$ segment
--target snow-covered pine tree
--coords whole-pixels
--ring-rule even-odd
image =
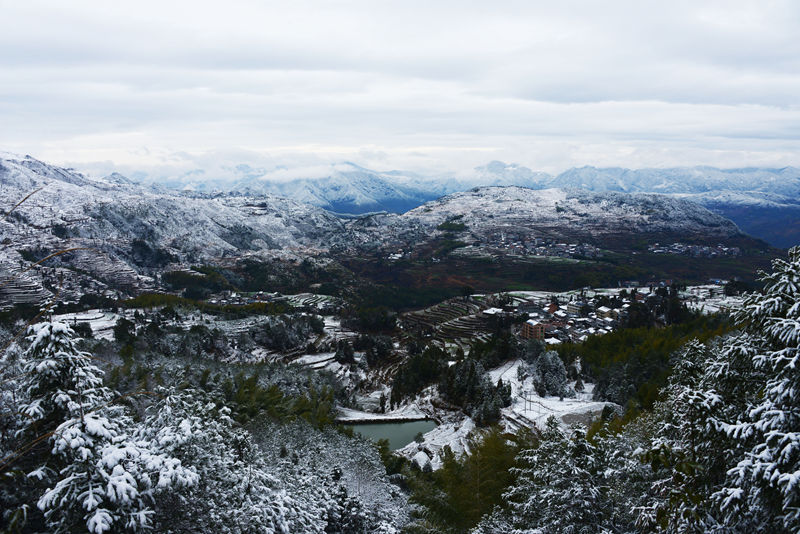
[[[48,526],[52,532],[69,532],[79,529],[98,534],[110,531],[140,532],[150,528],[156,494],[172,489],[197,483],[197,474],[181,466],[180,461],[161,453],[156,443],[134,439],[135,424],[122,407],[111,403],[115,394],[102,384],[102,371],[93,364],[89,354],[78,350],[73,339],[74,333],[66,323],[41,323],[30,327],[27,338],[30,343],[24,366],[23,391],[28,397],[21,410],[27,417],[21,432],[36,440],[47,440],[51,446],[50,454],[28,476],[52,484],[38,500],[37,504],[44,514]]]
[[[538,447],[522,451],[517,458],[522,467],[514,469],[518,478],[516,482],[504,496],[513,514],[512,521],[521,533],[553,534],[566,532],[595,533],[606,532],[606,523],[609,516],[605,495],[608,491],[604,479],[603,463],[599,450],[586,440],[585,433],[576,427],[569,438],[562,432],[556,419],[551,416],[547,422]]]
[[[198,473],[198,483],[183,494],[169,496],[156,513],[155,524],[161,532],[214,532],[219,534],[246,532],[298,532],[323,534],[326,525],[324,503],[327,498],[322,488],[316,487],[322,503],[305,498],[306,480],[287,480],[278,469],[267,466],[261,451],[253,444],[250,434],[232,420],[229,408],[217,406],[202,390],[164,392],[161,400],[152,407],[138,438],[158,444],[164,452],[179,459]]]
[[[19,380],[22,375],[21,351],[18,345],[12,344],[0,352],[0,532],[15,532],[20,530],[23,524],[37,524],[33,528],[44,528],[40,518],[34,518],[28,503],[34,501],[35,484],[27,478],[27,472],[37,464],[33,455],[29,449],[27,454],[22,454],[26,441],[19,433],[23,426],[23,419],[18,412],[20,399]],[[10,339],[11,335],[0,327],[0,336]],[[39,449],[46,450],[46,444]]]
[[[113,396],[111,391],[103,386],[102,371],[93,364],[90,354],[79,350],[74,343],[75,334],[69,325],[55,322],[34,324],[28,329],[26,339],[30,344],[24,358],[22,389],[28,400],[20,406],[20,411],[26,416],[23,422],[26,431],[38,434],[52,431],[65,420],[75,417],[81,418],[92,409],[109,402]]]
[[[650,464],[658,479],[653,484],[649,503],[639,508],[638,526],[646,530],[664,529],[672,532],[706,532],[720,526],[710,495],[725,477],[727,456],[724,452],[725,442],[718,416],[724,402],[716,390],[703,388],[703,379],[714,351],[696,339],[690,341],[677,353],[672,375],[664,391],[664,399],[654,407],[654,412],[661,422],[643,459]]]
[[[730,482],[719,494],[721,507],[730,522],[736,521],[743,512],[757,517],[765,531],[776,532],[783,528],[788,532],[800,532],[800,247],[794,247],[788,251],[788,260],[778,259],[773,261],[772,273],[762,273],[763,293],[755,293],[748,296],[738,317],[754,335],[762,339],[753,358],[753,365],[767,376],[760,401],[748,411],[747,418],[727,426],[728,434],[748,446],[747,452],[730,473]]]

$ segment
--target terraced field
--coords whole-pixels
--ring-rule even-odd
[[[456,297],[422,310],[406,313],[401,316],[400,323],[403,329],[409,332],[429,333],[440,339],[453,340],[468,338],[472,339],[488,337],[489,323],[482,313],[488,306],[471,298]]]

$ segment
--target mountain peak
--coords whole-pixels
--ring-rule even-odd
[[[117,172],[113,172],[109,175],[102,178],[107,182],[115,184],[124,185],[133,185],[138,183]]]

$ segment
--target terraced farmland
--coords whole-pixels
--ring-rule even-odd
[[[402,328],[408,332],[435,333],[437,338],[454,340],[468,338],[472,339],[477,338],[488,337],[490,325],[488,319],[481,314],[488,306],[471,298],[467,299],[456,297],[425,309],[404,314],[400,320]]]

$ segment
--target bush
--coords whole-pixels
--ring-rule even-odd
[[[93,338],[93,332],[91,327],[89,323],[85,322],[79,322],[72,326],[73,331],[79,336],[83,338]]]

